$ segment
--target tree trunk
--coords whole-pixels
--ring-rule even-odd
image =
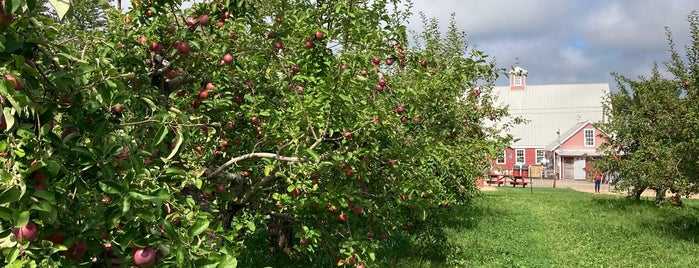
[[[639,187],[634,187],[630,192],[628,196],[634,200],[640,200],[641,195],[646,189],[646,187],[642,187],[638,188]]]
[[[275,214],[271,214],[271,217],[267,227],[267,231],[269,236],[270,246],[270,251],[273,252],[281,251],[288,255],[290,255],[293,251],[293,239],[294,235],[293,226],[293,221],[282,214],[281,215]]]

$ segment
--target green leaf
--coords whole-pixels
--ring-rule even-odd
[[[169,238],[174,240],[177,239],[178,239],[177,233],[175,231],[173,226],[171,222],[167,220],[166,219],[163,223],[163,226],[166,233],[169,237]]]
[[[165,174],[170,175],[186,175],[186,172],[183,170],[179,168],[173,167],[171,167],[166,170]]]
[[[108,180],[104,181],[99,181],[99,186],[102,191],[106,193],[113,194],[119,194],[124,192],[124,188],[118,183],[112,180]]]
[[[153,146],[156,146],[162,142],[165,138],[167,136],[169,127],[164,125],[162,125],[158,130],[155,136],[155,138],[156,138],[154,143]]]
[[[122,204],[122,215],[123,215],[129,212],[131,207],[131,201],[129,197],[127,196],[126,196],[123,201]]]
[[[7,189],[1,193],[0,194],[0,205],[12,202],[18,201],[21,197],[21,190],[14,187]]]
[[[191,239],[192,238],[200,234],[205,231],[208,227],[209,225],[209,221],[205,219],[199,219],[188,231],[188,235]]]
[[[22,227],[28,224],[29,220],[29,212],[30,211],[26,210],[19,213],[20,214],[15,214],[14,217],[15,227]]]
[[[55,9],[57,13],[59,20],[62,20],[63,18],[68,12],[70,8],[70,1],[68,0],[48,0]]]
[[[179,127],[177,127],[177,132],[176,143],[170,154],[167,156],[165,160],[169,160],[176,155],[179,149],[183,142],[184,138],[182,134],[182,129]]]
[[[223,259],[220,261],[217,267],[218,268],[236,268],[237,266],[237,259],[234,257],[230,255],[224,255]]]
[[[49,212],[49,213],[54,210],[53,206],[50,204],[45,200],[41,200],[41,201],[34,203],[30,208],[30,210],[36,210],[38,211]]]
[[[15,122],[14,117],[12,114],[12,108],[8,107],[4,107],[3,110],[3,114],[5,118],[6,124],[6,129],[11,129],[14,125]]]
[[[46,191],[35,191],[33,194],[34,197],[40,198],[45,200],[51,203],[55,203],[55,199],[53,193]]]
[[[4,221],[11,221],[13,212],[11,209],[4,207],[0,207],[0,219],[2,219]]]
[[[144,97],[141,97],[141,98],[151,109],[151,110],[155,111],[157,108],[157,107],[153,101],[148,98]]]

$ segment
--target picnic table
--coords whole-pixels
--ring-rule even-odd
[[[500,185],[505,184],[504,176],[501,174],[489,174],[490,179],[487,181],[485,182],[490,186],[494,185],[492,184],[497,184],[498,186],[502,186]]]
[[[521,185],[524,189],[528,183],[526,182],[526,178],[523,176],[513,176],[512,175],[511,180],[509,183],[514,187]]]

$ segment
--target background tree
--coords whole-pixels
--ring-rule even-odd
[[[499,138],[498,130],[484,127],[483,120],[497,120],[507,111],[493,106],[489,88],[497,73],[482,51],[468,50],[463,34],[453,25],[443,37],[435,21],[427,21],[418,46],[408,46],[405,25],[410,4],[397,1],[267,1],[259,4],[244,0],[203,2],[183,11],[179,1],[132,1],[133,8],[124,14],[111,8],[103,9],[108,22],[78,27],[71,21],[96,10],[92,5],[82,11],[62,2],[55,5],[56,16],[45,15],[32,1],[18,1],[22,7],[3,5],[9,19],[2,26],[0,105],[3,111],[0,139],[2,190],[0,194],[1,245],[6,265],[38,265],[42,267],[73,265],[156,265],[233,267],[258,251],[269,249],[294,257],[355,265],[386,260],[376,253],[402,239],[421,242],[426,250],[441,240],[437,219],[442,209],[468,202],[477,191],[472,183],[507,139]],[[270,244],[258,243],[263,236]]]
[[[637,199],[645,189],[652,189],[657,192],[656,201],[662,201],[667,190],[684,195],[693,194],[699,192],[698,184],[699,160],[697,132],[697,122],[699,107],[697,103],[697,82],[699,82],[699,24],[697,12],[692,12],[688,17],[692,42],[686,49],[686,54],[684,58],[676,50],[670,30],[666,30],[672,59],[664,64],[667,70],[673,77],[665,79],[657,65],[653,67],[652,76],[645,78],[631,79],[619,74],[613,74],[619,86],[619,92],[612,94],[605,104],[609,122],[602,127],[612,136],[603,147],[609,157],[600,162],[600,166],[606,171],[618,173],[620,179],[615,183],[618,188],[631,188],[630,195]]]

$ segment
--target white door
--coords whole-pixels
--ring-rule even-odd
[[[586,163],[586,161],[584,157],[575,157],[574,160],[574,179],[579,180],[584,180],[585,178],[585,170],[584,170]]]

